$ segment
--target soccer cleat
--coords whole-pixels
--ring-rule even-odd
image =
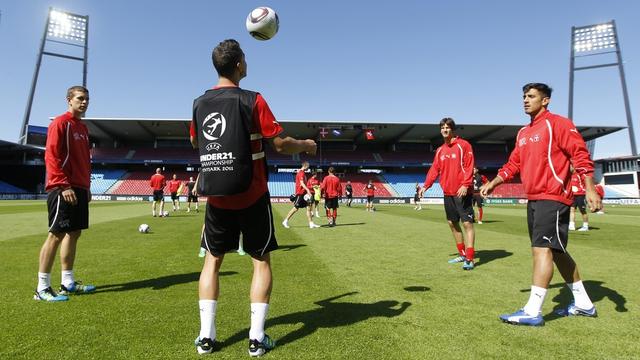
[[[312,222],[310,223],[309,224],[309,228],[320,228],[321,226],[316,224]]]
[[[541,314],[539,314],[536,316],[531,316],[523,311],[525,310],[521,309],[511,314],[504,314],[499,317],[503,322],[515,325],[538,326],[544,326],[544,320]]]
[[[199,253],[198,257],[202,258],[206,256],[206,249],[201,247]]]
[[[61,285],[59,292],[60,294],[64,295],[75,294],[90,293],[95,291],[96,287],[93,285],[85,285],[78,281],[76,281],[68,288],[63,285]]]
[[[285,228],[289,229],[290,227],[287,221],[283,221],[282,224],[284,228],[285,226]]]
[[[462,267],[464,271],[465,270],[473,270],[475,266],[473,261],[471,260],[472,261],[465,260]]]
[[[69,299],[68,296],[61,294],[56,294],[51,287],[46,288],[46,289],[39,291],[36,290],[34,296],[34,300],[40,301],[53,302],[67,301]]]
[[[590,309],[583,309],[576,306],[575,307],[575,303],[571,303],[567,308],[563,308],[555,311],[556,314],[562,316],[580,316],[593,317],[597,317],[597,312],[595,306]]]
[[[578,231],[582,232],[587,231],[589,231],[589,228],[584,226],[583,226],[576,231]]]
[[[483,222],[482,221],[478,221],[478,224],[483,224]]]
[[[237,251],[238,255],[242,256],[246,255],[246,253],[243,249],[242,247],[239,247]]]
[[[269,337],[269,336],[265,334],[263,340],[259,341],[255,339],[249,339],[249,356],[255,357],[264,355],[267,351],[271,350],[276,346],[276,342]]]
[[[466,260],[465,257],[461,256],[458,256],[458,257],[448,260],[449,265],[450,264],[453,264],[462,262]]]
[[[570,222],[568,229],[568,230],[572,231],[576,230],[575,227],[575,225],[571,223]]]
[[[211,338],[206,338],[200,339],[202,338],[198,337],[195,340],[195,344],[197,352],[200,354],[208,354],[213,352],[213,350],[214,340],[210,339]]]

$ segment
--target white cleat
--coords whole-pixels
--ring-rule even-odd
[[[580,228],[577,230],[581,232],[588,231],[589,231],[589,228],[588,227],[584,227],[584,226]]]
[[[316,224],[312,222],[313,223],[309,223],[309,228],[320,228],[321,226]]]
[[[285,228],[289,229],[290,227],[287,221],[283,221],[282,224],[284,228],[285,226]]]

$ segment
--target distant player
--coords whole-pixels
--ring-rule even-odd
[[[523,86],[524,112],[530,116],[530,123],[522,128],[518,133],[514,149],[509,158],[492,181],[482,186],[481,193],[484,197],[491,193],[496,186],[512,179],[519,173],[528,199],[527,208],[527,218],[533,258],[533,272],[530,296],[526,305],[515,313],[500,315],[502,322],[521,325],[538,326],[545,324],[541,311],[548,287],[553,276],[554,262],[572,293],[574,301],[566,308],[559,312],[560,315],[578,315],[592,317],[596,317],[596,308],[590,299],[582,282],[575,262],[567,251],[568,237],[569,209],[572,203],[569,167],[573,166],[576,172],[583,176],[586,189],[586,198],[591,211],[595,211],[601,207],[601,200],[596,191],[593,180],[593,162],[582,137],[571,120],[547,111],[552,89],[543,83],[530,83]]]
[[[297,171],[295,178],[295,198],[293,202],[293,207],[289,212],[281,224],[286,228],[290,228],[288,222],[293,215],[300,209],[305,209],[308,221],[309,228],[317,228],[321,227],[313,222],[311,210],[309,206],[309,202],[312,198],[311,191],[307,186],[305,175],[306,170],[309,168],[309,163],[305,161],[301,164],[301,168]]]
[[[418,182],[417,184],[416,182],[416,186],[414,198],[414,203],[415,205],[414,210],[422,210],[421,203],[421,187]]]
[[[179,195],[178,191],[180,190],[182,183],[181,181],[177,180],[177,175],[173,173],[172,179],[168,182],[169,190],[171,196],[173,211],[178,211],[180,210],[179,199]]]
[[[352,185],[350,181],[347,181],[347,183],[345,187],[346,205],[349,207],[351,207],[352,202],[353,198],[353,189]]]
[[[150,181],[150,185],[153,191],[153,195],[152,214],[154,218],[156,215],[156,207],[159,202],[160,205],[160,211],[158,215],[163,218],[164,214],[164,189],[166,185],[166,181],[164,175],[162,175],[160,168],[157,168],[155,174],[151,176]]]
[[[342,190],[341,185],[339,178],[334,175],[335,171],[334,167],[329,167],[328,172],[329,174],[323,179],[321,187],[322,193],[324,194],[325,200],[326,213],[328,221],[328,225],[332,227],[336,226],[337,213],[339,198],[342,194]]]
[[[603,185],[599,184],[598,183],[595,187],[597,192],[601,199],[604,199],[605,193],[605,191]],[[597,214],[605,214],[604,209],[604,201],[600,209],[595,213]]]
[[[478,224],[482,224],[483,214],[483,205],[484,199],[480,193],[480,189],[482,185],[488,182],[488,180],[486,176],[480,174],[477,168],[474,166],[473,173],[473,205],[478,208]]]
[[[468,190],[472,185],[474,158],[472,147],[467,141],[455,135],[456,125],[452,118],[443,118],[440,122],[440,132],[445,142],[436,151],[432,166],[429,170],[426,177],[423,190],[420,195],[432,186],[439,176],[444,195],[444,206],[447,220],[455,241],[459,256],[450,260],[451,264],[463,262],[463,270],[474,270],[475,241],[474,218],[474,212],[472,204],[472,193]],[[461,221],[466,235],[464,237],[460,225]],[[466,246],[464,240],[466,236]]]
[[[374,184],[372,180],[369,180],[367,185],[365,186],[364,191],[365,191],[367,196],[367,200],[365,209],[366,211],[373,212],[375,209],[373,205],[374,198],[375,196],[375,192],[377,189]]]
[[[191,212],[191,204],[195,202],[195,211],[199,213],[199,206],[198,197],[196,189],[196,183],[193,178],[194,177],[190,177],[188,183],[187,181],[188,197],[187,212]]]
[[[89,209],[88,204],[91,198],[90,189],[90,179],[91,171],[89,135],[86,125],[81,120],[87,110],[89,102],[89,91],[81,86],[75,86],[68,89],[66,97],[68,106],[67,112],[55,118],[48,127],[45,153],[47,202],[49,221],[48,235],[40,251],[38,274],[38,284],[34,296],[35,300],[50,302],[67,301],[70,294],[95,292],[95,286],[76,281],[73,270],[77,244],[82,230],[88,228]],[[51,271],[58,248],[60,248],[61,284],[58,294],[51,288]]]
[[[314,172],[307,182],[307,186],[311,192],[311,198],[309,202],[309,209],[313,215],[315,211],[315,217],[319,217],[318,207],[321,197],[320,185],[321,183],[318,178],[318,174],[320,170]]]
[[[586,208],[587,204],[585,198],[586,191],[584,183],[583,177],[572,168],[574,167],[570,167],[571,175],[571,187],[573,194],[573,202],[571,206],[570,211],[569,230],[576,230],[575,223],[575,219],[576,207],[581,212],[583,222],[582,227],[577,230],[580,231],[589,231],[588,215]]]
[[[220,269],[226,253],[237,249],[242,234],[244,251],[251,256],[253,271],[250,289],[250,320],[248,352],[250,356],[260,356],[275,346],[275,341],[265,334],[264,328],[269,306],[273,282],[270,258],[270,252],[278,248],[273,225],[273,217],[267,181],[268,173],[264,144],[269,143],[275,151],[281,154],[294,154],[305,152],[314,156],[317,148],[313,140],[297,140],[290,137],[282,137],[283,129],[275,118],[262,95],[239,87],[239,81],[247,75],[247,65],[244,54],[237,41],[229,39],[218,44],[213,51],[212,60],[218,75],[218,85],[194,101],[193,118],[190,131],[192,145],[198,148],[201,160],[209,156],[218,158],[227,152],[233,152],[234,156],[225,168],[212,161],[202,161],[198,190],[201,195],[208,196],[204,229],[201,243],[207,250],[199,282],[199,300],[200,332],[194,343],[198,354],[213,353],[216,336],[215,323],[220,284]],[[226,121],[226,130],[219,125]]]

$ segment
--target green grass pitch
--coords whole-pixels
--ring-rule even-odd
[[[593,230],[586,233],[570,232],[569,250],[578,263],[587,289],[598,309],[599,318],[557,318],[552,310],[571,301],[571,295],[556,270],[543,310],[547,324],[539,329],[502,324],[497,315],[516,310],[527,301],[531,279],[531,261],[524,206],[485,206],[485,223],[476,227],[478,265],[474,271],[463,271],[460,266],[446,263],[456,250],[441,206],[428,206],[421,212],[408,205],[378,206],[378,211],[369,214],[362,208],[340,208],[337,228],[308,229],[304,215],[298,212],[291,221],[292,229],[284,229],[279,223],[290,208],[289,204],[274,205],[276,235],[281,249],[273,253],[274,286],[266,330],[279,344],[265,359],[470,359],[513,358],[628,359],[638,357],[639,290],[640,208],[607,206],[605,215],[589,215]],[[31,299],[37,280],[38,253],[47,232],[45,202],[0,201],[0,286],[0,359],[178,359],[199,358],[192,343],[199,330],[197,283],[203,260],[197,256],[203,213],[173,213],[167,218],[151,218],[148,203],[92,202],[90,211],[91,225],[80,238],[75,269],[77,278],[98,286],[97,293],[72,297],[67,303],[40,303]],[[250,258],[232,253],[226,256],[222,271],[217,320],[217,350],[212,359],[235,359],[248,357]],[[57,258],[51,279],[57,289],[61,275]],[[136,232],[140,223],[148,223],[153,231],[149,235]]]

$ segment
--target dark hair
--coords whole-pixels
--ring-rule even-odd
[[[76,92],[82,92],[88,95],[89,93],[88,89],[86,87],[82,86],[71,86],[67,91],[67,99],[71,99],[73,96],[75,91]]]
[[[233,39],[228,39],[219,43],[212,51],[212,61],[218,75],[225,77],[231,76],[236,68],[237,64],[242,61],[244,54],[238,42]]]
[[[328,168],[328,172],[331,174],[333,174],[335,172],[335,168],[332,166]]]
[[[543,96],[544,97],[551,98],[551,96],[553,89],[546,84],[542,83],[528,83],[523,86],[523,93],[525,93],[532,89],[535,89],[539,91]]]
[[[446,117],[441,120],[439,124],[441,128],[445,124],[454,131],[456,129],[456,125],[454,120],[452,118]]]

